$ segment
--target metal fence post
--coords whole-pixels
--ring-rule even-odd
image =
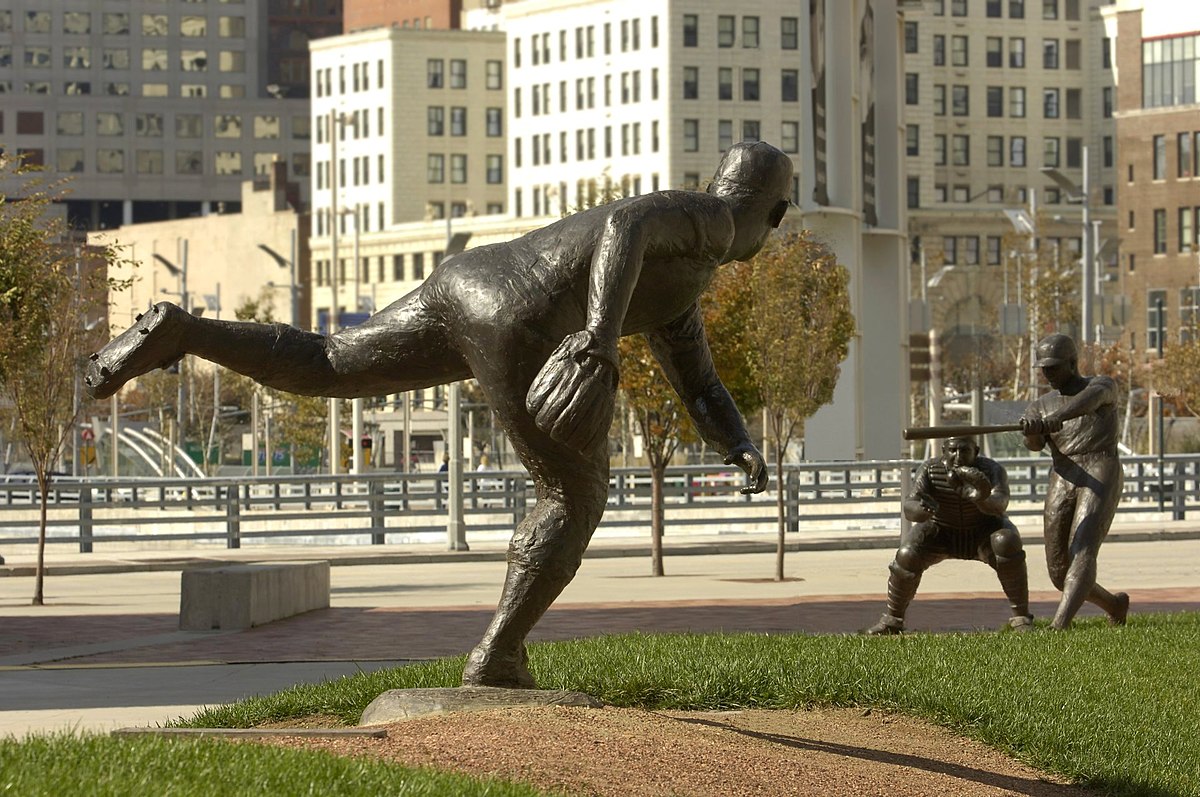
[[[373,479],[368,484],[371,527],[371,544],[381,545],[385,543],[386,534],[385,529],[385,512],[383,482],[377,479]]]
[[[227,548],[232,549],[240,549],[240,485],[234,484],[226,488],[226,505],[227,509],[226,522]]]
[[[800,524],[799,517],[799,472],[793,469],[785,470],[786,476],[785,480],[786,488],[785,498],[787,529],[791,532],[798,532]]]
[[[513,520],[514,526],[518,524],[523,520],[527,513],[526,500],[526,480],[524,476],[517,476],[512,479],[513,499],[512,503],[513,509]]]
[[[80,485],[78,513],[79,519],[79,553],[93,553],[93,531],[92,498],[90,486]]]

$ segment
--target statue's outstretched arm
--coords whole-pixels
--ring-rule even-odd
[[[670,382],[683,401],[701,436],[724,456],[727,464],[735,464],[751,476],[752,485],[742,492],[762,492],[767,484],[766,465],[761,454],[751,441],[743,419],[731,396],[717,375],[707,341],[698,303],[693,305],[681,316],[645,334],[656,359]]]

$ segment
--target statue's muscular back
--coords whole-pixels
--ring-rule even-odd
[[[473,249],[451,258],[435,270],[422,290],[429,307],[455,307],[478,323],[501,326],[517,324],[534,327],[556,343],[564,335],[583,328],[587,320],[587,302],[594,258],[610,226],[634,231],[643,224],[645,245],[640,274],[625,316],[622,334],[641,332],[678,317],[691,306],[706,289],[717,266],[723,262],[735,233],[731,213],[725,200],[697,192],[663,191],[588,209],[513,241]]]

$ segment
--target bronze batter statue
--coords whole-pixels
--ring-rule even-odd
[[[911,494],[903,500],[902,510],[912,525],[905,531],[889,571],[887,612],[866,633],[874,635],[900,634],[903,630],[905,613],[915,595],[924,570],[946,559],[979,560],[995,569],[1011,608],[1010,628],[1023,631],[1033,627],[1028,607],[1028,586],[1025,553],[1017,530],[1005,513],[1010,496],[1005,468],[990,458],[978,456],[978,444],[973,436],[956,436],[944,441],[942,455],[923,462],[915,473]]]
[[[271,387],[305,395],[366,397],[419,389],[475,377],[536,485],[537,504],[517,528],[509,547],[507,575],[495,617],[466,662],[463,684],[533,688],[523,640],[572,578],[605,508],[608,486],[608,434],[618,378],[618,337],[642,333],[706,441],[750,476],[746,492],[761,492],[768,482],[765,461],[750,439],[739,411],[714,369],[697,302],[720,264],[754,256],[787,213],[793,170],[789,156],[762,142],[736,145],[724,157],[707,192],[661,191],[586,210],[515,240],[469,250],[442,262],[421,286],[361,324],[327,337],[289,327],[195,318],[169,302],[157,305],[90,359],[86,376],[87,391],[95,398],[108,397],[129,380],[190,353],[232,369]]]
[[[1073,340],[1064,334],[1052,334],[1036,344],[1037,365],[1053,390],[1030,404],[1022,420],[1025,447],[1036,452],[1048,446],[1052,460],[1044,511],[1045,548],[1050,579],[1063,594],[1052,623],[1052,629],[1066,629],[1086,599],[1107,612],[1112,624],[1125,624],[1130,601],[1127,593],[1112,593],[1097,584],[1097,556],[1109,528],[1122,492],[1123,474],[1117,453],[1118,425],[1116,384],[1106,376],[1083,377],[1079,374],[1077,349]]]

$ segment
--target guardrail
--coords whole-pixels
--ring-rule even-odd
[[[359,475],[192,479],[56,479],[49,488],[48,543],[77,545],[84,554],[105,543],[222,542],[231,549],[253,539],[352,544],[400,542],[446,531],[447,473],[374,473]],[[785,466],[783,485],[787,529],[888,527],[898,523],[900,497],[907,488],[914,460],[804,463]],[[741,495],[747,477],[739,471],[719,466],[688,466],[668,468],[664,493],[667,527],[726,528],[761,531],[775,529],[778,482],[773,477],[766,496]],[[1200,508],[1200,455],[1175,455],[1160,460],[1150,457],[1124,458],[1125,486],[1119,513],[1168,511],[1175,520]],[[464,473],[464,514],[469,532],[509,532],[535,502],[531,481],[523,470]],[[652,487],[647,469],[613,469],[607,511],[600,529],[646,528]],[[36,483],[0,482],[0,545],[36,543],[38,493]],[[1047,457],[1005,460],[1012,497],[1009,513],[1015,517],[1040,515],[1047,481]]]

